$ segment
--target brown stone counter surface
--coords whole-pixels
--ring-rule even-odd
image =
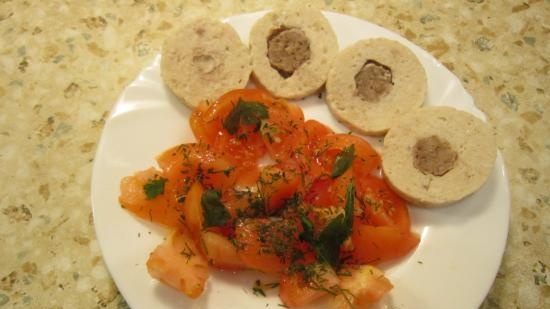
[[[128,308],[106,270],[95,235],[90,202],[90,177],[96,148],[107,115],[123,89],[158,52],[167,33],[187,18],[207,14],[213,17],[223,17],[282,5],[287,1],[211,0],[170,1],[166,0],[60,1],[0,0],[0,214],[0,308]],[[492,288],[481,308],[550,308],[549,264],[550,216],[550,0],[500,1],[481,0],[447,1],[396,0],[356,1],[308,1],[315,7],[356,16],[397,32],[427,50],[459,77],[495,130],[499,148],[505,160],[511,186],[512,204],[508,241],[502,264]]]

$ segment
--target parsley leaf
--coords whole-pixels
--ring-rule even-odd
[[[301,220],[303,231],[300,235],[301,239],[310,243],[315,249],[320,259],[330,264],[333,268],[337,269],[340,265],[339,254],[341,244],[348,238],[352,231],[355,188],[352,182],[349,183],[346,193],[346,203],[344,213],[331,220],[327,226],[320,232],[318,239],[314,239],[313,224],[305,215],[301,215]]]
[[[232,110],[224,121],[223,124],[224,128],[231,134],[236,134],[239,127],[241,123],[247,125],[255,125],[258,130],[261,124],[261,120],[268,118],[268,110],[266,106],[260,103],[251,101],[246,101],[239,99],[238,103]]]
[[[304,214],[302,214],[300,218],[303,229],[303,231],[299,236],[301,240],[311,243],[315,243],[314,234],[314,228],[313,224],[309,218]]]
[[[346,171],[351,165],[353,161],[355,153],[355,148],[353,143],[352,145],[345,147],[340,154],[337,155],[334,163],[332,173],[330,177],[335,178],[345,173]]]
[[[223,226],[227,223],[230,218],[230,214],[226,208],[220,200],[220,192],[216,190],[207,190],[203,192],[201,199],[201,205],[203,210],[204,222],[204,226],[205,228],[213,226]]]
[[[252,289],[254,295],[266,297],[266,293],[265,293],[264,289],[271,289],[275,288],[279,286],[279,283],[262,283],[259,279],[255,281]]]
[[[319,237],[318,253],[323,259],[335,268],[338,268],[340,263],[339,258],[340,246],[352,232],[353,216],[353,210],[355,190],[353,183],[350,183],[346,191],[346,202],[344,214],[341,214],[332,220],[323,230],[320,234]]]
[[[149,179],[147,183],[143,185],[143,189],[147,200],[151,200],[160,195],[164,193],[164,186],[167,180],[168,179],[162,178],[158,178],[156,179]]]

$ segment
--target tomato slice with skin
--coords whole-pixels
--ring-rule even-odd
[[[203,187],[199,182],[195,182],[191,187],[186,198],[185,199],[183,207],[183,220],[186,226],[189,230],[195,241],[197,241],[200,239],[200,235],[203,228],[203,223],[204,219],[202,207],[201,202],[202,195],[204,191]]]
[[[306,266],[309,279],[305,279],[304,271],[290,274],[285,274],[281,275],[280,280],[279,296],[285,305],[291,307],[301,307],[309,305],[319,299],[331,294],[327,291],[332,291],[339,283],[339,278],[331,267],[327,265],[319,263],[313,263]]]
[[[331,299],[331,307],[335,309],[346,309],[350,308],[350,303],[361,307],[378,302],[381,298],[389,292],[393,287],[389,280],[385,277],[382,271],[371,265],[359,265],[361,266],[345,269],[341,272],[348,274],[345,276],[339,276],[341,289],[350,292],[348,293],[342,293]]]
[[[213,231],[203,231],[201,234],[201,242],[204,253],[210,263],[216,268],[228,270],[242,270],[246,268],[245,264],[243,263],[238,254],[237,249],[228,238]]]
[[[380,156],[378,154],[367,141],[360,137],[355,135],[338,133],[340,134],[335,134],[327,135],[318,142],[322,150],[323,148],[332,149],[337,149],[341,150],[353,144],[355,149],[355,157],[352,164],[352,168],[354,172],[355,177],[360,178],[369,175],[379,167],[381,162]]]
[[[404,256],[417,246],[420,240],[419,236],[410,232],[402,232],[399,228],[392,226],[373,226],[364,224],[359,220],[355,220],[351,238],[353,243],[354,249],[352,253],[353,260],[359,264],[374,264],[398,258]]]
[[[376,226],[394,226],[403,232],[408,232],[411,226],[410,217],[407,206],[405,201],[396,194],[387,184],[384,180],[371,175],[356,178],[356,195],[362,211],[362,220],[369,224]]]
[[[276,165],[265,166],[261,172],[259,182],[259,188],[265,203],[265,209],[268,214],[273,214],[283,206],[285,202],[293,197],[295,193],[300,191],[300,187],[301,179],[298,171],[297,170],[282,164],[274,164]]]
[[[207,261],[198,249],[188,232],[184,229],[175,230],[170,233],[164,242],[156,247],[149,257],[146,264],[148,271],[151,276],[184,293],[191,298],[198,298],[202,293],[209,275],[209,270]]]
[[[262,137],[268,153],[273,159],[279,162],[283,162],[293,157],[304,150],[306,143],[306,137],[304,129],[304,116],[302,111],[297,105],[276,100],[273,100],[265,103],[268,108],[269,116],[262,124],[260,131]]]
[[[270,96],[263,92],[257,89],[237,89],[229,92],[221,96],[218,100],[211,104],[204,103],[196,108],[193,112],[190,118],[190,122],[191,128],[196,138],[212,146],[221,153],[231,159],[232,164],[247,162],[254,163],[265,154],[266,149],[263,140],[255,126],[249,125],[241,125],[235,135],[228,132],[224,126],[224,122],[233,109],[240,100],[256,102],[261,102],[269,100]]]
[[[235,239],[238,249],[239,256],[247,267],[267,273],[280,273],[286,270],[290,264],[291,260],[292,252],[298,241],[299,232],[296,223],[290,220],[272,220],[265,218],[256,218],[252,219],[246,219],[237,223],[235,230]]]
[[[166,193],[166,188],[170,181],[165,178],[162,172],[158,171],[152,168],[135,173],[133,176],[127,176],[121,180],[119,202],[121,206],[141,218],[153,222],[177,229],[183,225],[181,218],[183,208],[181,204],[174,201],[173,196]],[[164,192],[151,199],[148,198],[145,192],[144,187],[148,182],[155,179],[157,180],[164,179]]]
[[[323,174],[313,181],[313,182],[307,191],[304,197],[304,201],[314,206],[323,207],[335,207],[344,208],[346,200],[342,197],[344,197],[349,184],[352,180],[353,175],[351,170],[349,170],[336,178],[333,178],[326,174]]]

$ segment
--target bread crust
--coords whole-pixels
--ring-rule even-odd
[[[250,45],[253,67],[253,76],[263,87],[275,96],[290,99],[297,99],[305,97],[313,93],[323,86],[326,80],[330,64],[339,49],[336,36],[328,21],[320,11],[309,8],[290,8],[283,10],[275,10],[268,13],[258,20],[253,26],[250,33]],[[296,28],[301,29],[309,40],[311,57],[298,67],[290,77],[285,78],[275,69],[271,65],[267,56],[268,46],[267,41],[273,32],[282,28]]]
[[[388,183],[396,192],[408,201],[415,205],[425,207],[439,207],[460,200],[478,190],[486,181],[493,168],[496,157],[496,145],[491,128],[485,123],[471,114],[448,107],[424,107],[402,117],[396,125],[390,129],[385,137],[382,153],[382,169]],[[418,140],[433,135],[445,139],[458,154],[454,167],[442,176],[436,176],[429,174],[424,174],[413,166],[413,147]]]
[[[341,122],[352,129],[364,134],[380,136],[385,134],[399,116],[422,105],[426,97],[427,79],[424,68],[413,52],[403,45],[395,41],[382,38],[374,38],[356,42],[339,53],[333,62],[326,82],[327,103],[332,114]],[[369,102],[358,94],[355,79],[356,75],[369,59],[391,68],[393,85],[391,90],[377,102]]]
[[[213,101],[223,94],[233,89],[244,88],[248,82],[252,68],[249,50],[242,42],[236,32],[231,26],[220,21],[203,18],[199,18],[188,23],[173,32],[166,40],[162,48],[161,69],[161,76],[171,91],[184,103],[191,108],[195,107],[202,101],[208,100]]]

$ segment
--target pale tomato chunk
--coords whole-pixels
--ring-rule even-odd
[[[201,204],[201,200],[204,190],[199,182],[195,182],[191,187],[184,202],[183,212],[184,220],[186,226],[189,230],[194,240],[198,240],[200,236],[201,231],[203,228],[203,213]]]
[[[222,235],[209,231],[202,231],[201,238],[205,253],[209,262],[216,268],[230,270],[242,270],[246,268],[239,256],[236,248],[229,239]]]
[[[345,269],[340,272],[342,273],[349,272],[349,275],[345,275],[339,276],[340,282],[340,287],[343,292],[330,300],[331,307],[335,309],[350,309],[350,303],[356,306],[364,307],[377,302],[394,287],[384,275],[382,271],[375,267],[370,265],[362,265],[355,268]]]
[[[191,298],[196,298],[200,296],[204,289],[205,283],[209,276],[208,262],[196,247],[194,242],[186,230],[173,230],[165,241],[161,244],[151,253],[147,262],[147,267],[151,276],[176,289],[182,292]]]
[[[292,308],[297,307],[302,307],[313,304],[317,300],[333,293],[338,290],[339,279],[334,271],[329,265],[318,263],[314,263],[305,267],[310,269],[306,271],[308,279],[306,279],[304,273],[284,274],[281,276],[280,283],[279,296],[284,305]]]

